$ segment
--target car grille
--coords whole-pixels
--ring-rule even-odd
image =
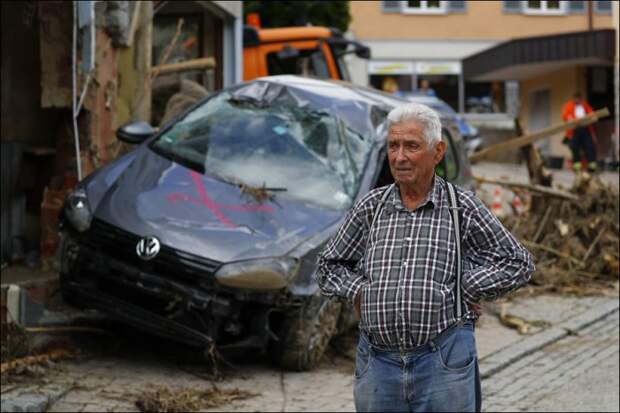
[[[145,261],[139,258],[136,253],[136,246],[141,237],[97,219],[93,219],[91,227],[83,241],[91,248],[98,252],[115,258],[127,264],[146,272],[180,282],[187,285],[207,287],[215,284],[213,275],[220,263],[215,261],[177,250],[168,246],[162,245],[159,254],[151,260]]]

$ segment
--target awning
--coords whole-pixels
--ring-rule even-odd
[[[601,29],[603,30],[584,31],[515,39],[500,44],[466,58],[462,62],[463,74],[466,80],[477,81],[508,80],[521,80],[541,75],[564,67],[578,65],[612,65],[614,60],[615,46],[615,34],[613,29]]]

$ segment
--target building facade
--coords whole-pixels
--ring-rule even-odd
[[[476,73],[468,73],[468,58],[487,52],[488,61],[494,60],[493,50],[505,49],[505,45],[518,40],[572,33],[613,30],[612,5],[610,1],[385,1],[377,2],[351,1],[352,22],[349,35],[371,47],[372,59],[367,62],[351,59],[352,75],[355,82],[379,88],[395,82],[400,93],[418,93],[425,86],[442,99],[467,118],[481,126],[513,128],[515,116],[519,118],[524,131],[534,131],[559,122],[561,105],[577,90],[584,92],[596,107],[606,106],[614,113],[613,62],[593,56],[570,60],[569,56],[553,61],[532,62],[512,72],[479,68]],[[569,157],[569,151],[561,142],[563,136],[557,135],[539,145],[544,155]],[[609,134],[611,129],[603,124],[601,133]],[[580,48],[578,41],[567,46]]]
[[[197,73],[182,72],[198,81],[209,93],[242,80],[242,3],[234,1],[47,1],[43,2],[2,2],[1,118],[2,176],[0,257],[3,264],[22,261],[29,256],[35,265],[40,257],[51,257],[57,246],[57,219],[66,193],[73,188],[77,181],[131,149],[116,138],[116,129],[129,121],[152,121],[153,88],[159,77],[153,68],[160,65],[213,56],[215,64]]]

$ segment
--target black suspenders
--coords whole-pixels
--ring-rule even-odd
[[[456,298],[455,302],[456,310],[456,315],[457,321],[461,319],[462,315],[461,283],[462,271],[462,258],[461,245],[460,222],[458,200],[454,186],[450,182],[445,181],[450,203],[450,211],[454,228],[454,234],[456,249],[456,266],[457,270],[456,274],[455,293]]]

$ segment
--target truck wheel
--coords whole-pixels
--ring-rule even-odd
[[[306,371],[315,368],[321,359],[332,337],[336,333],[341,307],[341,303],[335,300],[330,300],[321,296],[313,296],[305,305],[291,313],[286,315],[278,332],[278,341],[273,341],[270,346],[271,358],[276,364],[285,369],[296,371]]]

